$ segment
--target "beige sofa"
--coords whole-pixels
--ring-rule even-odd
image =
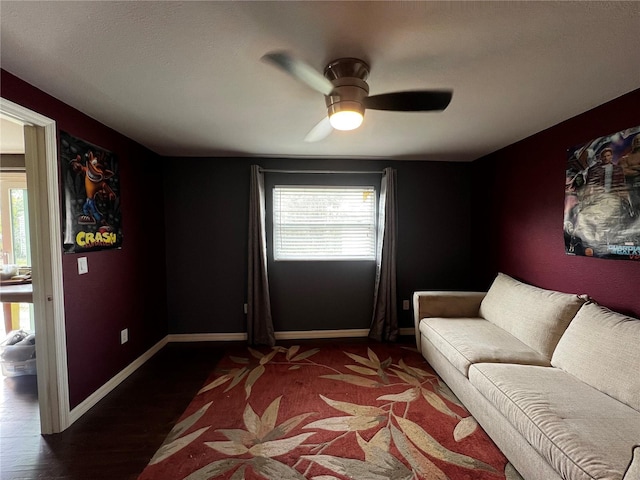
[[[415,292],[413,298],[417,347],[425,358],[449,386],[522,476],[527,480],[577,479],[640,480],[640,320],[618,314],[589,301],[585,297],[542,289],[519,282],[504,274],[499,274],[488,292]]]

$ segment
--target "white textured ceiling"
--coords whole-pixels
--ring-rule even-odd
[[[271,156],[401,158],[435,160],[470,161],[640,87],[640,2],[79,2],[1,2],[1,67],[162,155],[191,156]],[[453,88],[453,100],[445,112],[414,113],[367,111],[362,128],[352,132],[336,132],[321,142],[310,144],[302,140],[326,113],[323,97],[259,59],[265,52],[284,49],[322,71],[328,62],[339,57],[358,56],[371,64],[370,95],[400,90]]]

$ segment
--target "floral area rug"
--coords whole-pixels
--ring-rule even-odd
[[[317,348],[309,345],[258,349],[240,348],[223,358],[140,476],[138,480],[251,480],[255,479],[286,480],[310,479],[315,480],[407,480],[416,479],[439,480],[493,480],[518,477],[503,455],[414,348],[386,344],[324,344]]]

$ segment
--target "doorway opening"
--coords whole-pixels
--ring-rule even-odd
[[[0,357],[1,375],[6,376],[15,376],[35,373],[35,325],[33,313],[31,289],[31,259],[27,180],[24,152],[24,126],[20,123],[3,116],[0,120],[0,128],[2,132],[0,136],[0,263],[2,267],[0,280],[2,308],[0,312],[2,319],[0,323],[0,336],[3,340],[0,349]]]
[[[64,316],[60,222],[60,210],[58,193],[57,146],[55,121],[0,97],[0,117],[23,127],[24,139],[24,168],[27,186],[27,203],[21,207],[24,212],[25,223],[22,230],[29,235],[29,261],[31,268],[33,316],[33,325],[29,324],[37,333],[36,351],[38,406],[40,421],[40,431],[44,434],[61,432],[70,425],[70,417]],[[18,256],[12,251],[12,262]],[[15,325],[12,317],[11,329]],[[23,325],[20,318],[17,325]]]
[[[31,283],[31,259],[27,179],[24,149],[24,127],[22,123],[0,115],[0,258],[1,270],[0,293],[1,308],[0,337],[0,393],[3,403],[0,418],[3,426],[2,433],[3,438],[9,438],[24,430],[31,430],[39,420],[39,406],[36,374],[35,327],[32,302]]]

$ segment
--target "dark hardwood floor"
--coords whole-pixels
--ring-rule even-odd
[[[165,347],[63,433],[52,435],[40,436],[36,376],[0,377],[0,480],[42,479],[53,480],[123,480],[136,479],[194,396],[214,369],[216,363],[231,344],[205,343],[172,343]]]

